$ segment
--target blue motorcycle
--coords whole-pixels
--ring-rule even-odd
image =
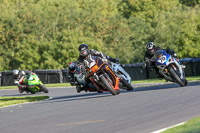
[[[155,54],[156,66],[159,70],[159,73],[168,81],[175,82],[177,83],[182,87],[187,85],[187,81],[185,77],[185,73],[183,69],[183,66],[180,64],[179,59],[176,58],[171,56],[171,55],[166,52],[166,50],[158,50]]]

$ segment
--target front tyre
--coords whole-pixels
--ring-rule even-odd
[[[173,79],[182,87],[186,86],[185,85],[185,84],[181,79],[176,73],[172,67],[170,67],[169,70],[168,70]]]
[[[120,89],[117,89],[116,91],[118,96],[120,93]]]
[[[38,86],[41,90],[42,91],[46,93],[48,93],[49,92],[47,88],[43,85],[39,84]]]
[[[185,82],[184,80],[185,84],[186,87],[188,82],[185,78]]]
[[[134,89],[131,85],[131,84],[128,83],[124,78],[120,78],[121,83],[125,86],[127,87],[127,91],[130,91]]]
[[[117,95],[118,91],[117,93],[108,82],[110,81],[106,81],[108,80],[103,76],[100,77],[101,80],[104,84],[109,92],[113,95]]]

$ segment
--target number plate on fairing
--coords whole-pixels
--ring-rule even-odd
[[[161,56],[158,60],[159,63],[165,63],[166,61],[166,55],[162,55],[164,56]]]

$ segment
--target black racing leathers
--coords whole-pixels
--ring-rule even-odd
[[[14,84],[18,86],[20,93],[24,92],[22,91],[25,90],[27,89],[27,85],[23,84],[23,81],[25,77],[25,74],[24,76],[20,70],[19,75],[14,76]],[[20,89],[21,89],[21,90],[20,91]]]
[[[91,65],[95,63],[95,60],[92,59],[92,56],[97,56],[103,58],[101,59],[106,59],[112,62],[116,62],[114,63],[118,62],[118,59],[110,57],[111,56],[106,56],[105,54],[93,49],[89,50],[89,52],[87,56],[79,56],[79,57],[78,61],[82,63],[86,66],[89,66],[91,63]]]
[[[145,53],[144,60],[144,61],[146,65],[147,69],[151,70],[155,68],[155,65],[154,54],[156,51],[161,50],[161,48],[159,47],[155,47],[155,50],[154,53],[153,53],[151,54],[146,51]]]

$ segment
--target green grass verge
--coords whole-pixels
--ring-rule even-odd
[[[55,84],[45,84],[46,87],[64,87],[71,86],[70,83],[59,83]],[[18,89],[18,87],[16,86],[1,86],[0,89]]]
[[[143,83],[155,83],[162,82],[166,82],[166,80],[164,79],[161,80],[157,79],[149,79],[145,80],[138,80],[132,81],[132,84]],[[185,78],[189,81],[200,81],[200,76],[194,76],[190,77],[187,77]]]
[[[0,97],[0,107],[4,107],[7,106],[21,103],[30,102],[42,100],[49,98],[49,96],[28,96],[24,97]]]
[[[62,87],[71,86],[70,83],[59,83],[55,84],[45,84],[46,87]]]
[[[180,126],[169,129],[161,133],[199,133],[200,131],[200,117],[198,117],[189,121],[183,125],[180,125]]]

